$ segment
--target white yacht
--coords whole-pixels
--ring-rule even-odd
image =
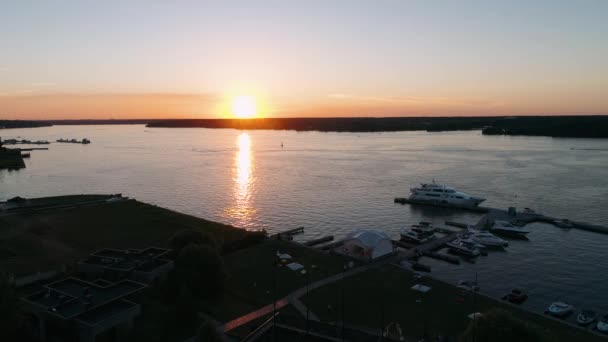
[[[411,227],[401,228],[400,235],[402,240],[419,244],[425,243],[435,239],[435,235],[431,232],[415,225]]]
[[[444,185],[438,184],[434,181],[431,183],[422,183],[420,187],[411,188],[410,200],[426,202],[432,203],[465,207],[476,207],[485,200],[484,198],[476,197],[458,191],[453,188]]]
[[[490,229],[490,231],[495,233],[500,234],[518,237],[524,237],[531,232],[528,228],[520,227],[514,225],[507,221],[500,220],[496,220],[493,225]]]
[[[476,230],[472,229],[469,229],[461,235],[468,237],[467,238],[475,243],[483,245],[489,247],[503,247],[508,246],[508,241],[496,236],[489,232]]]

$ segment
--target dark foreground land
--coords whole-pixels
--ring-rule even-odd
[[[168,285],[164,283],[147,289],[137,300],[142,303],[142,311],[129,341],[181,341],[198,333],[195,326],[179,323],[174,317],[200,316],[220,324],[250,316],[257,310],[270,304],[276,299],[287,297],[315,282],[343,273],[347,258],[325,253],[296,243],[265,238],[259,239],[260,235],[230,226],[186,215],[133,200],[123,199],[111,200],[109,195],[78,195],[15,201],[0,208],[0,269],[18,276],[62,268],[65,275],[69,275],[74,263],[93,251],[103,248],[143,248],[151,246],[164,247],[171,246],[171,237],[183,230],[203,232],[217,241],[226,275],[222,291],[211,297],[166,297]],[[606,341],[603,337],[543,316],[531,313],[481,295],[474,296],[448,284],[431,279],[416,280],[410,271],[386,263],[379,267],[369,267],[347,278],[333,277],[337,281],[301,293],[302,299],[316,321],[309,324],[339,340],[340,334],[336,327],[342,320],[359,331],[377,331],[391,322],[400,323],[406,341],[418,341],[425,331],[451,336],[454,342],[470,324],[467,315],[474,311],[485,312],[499,307],[515,318],[535,325],[553,341]],[[278,323],[307,329],[306,309],[298,308],[290,303],[279,310]],[[241,340],[270,317],[271,310],[251,321],[230,330],[228,334]],[[277,252],[289,254],[307,269],[307,273],[293,272],[276,260]],[[210,277],[204,276],[180,285],[196,288],[212,281]],[[423,295],[409,289],[417,281],[433,287],[431,291]],[[376,341],[351,332],[347,341]],[[296,333],[295,340],[310,341]],[[24,294],[35,289],[29,287],[21,290]],[[277,227],[285,230],[293,227]]]
[[[430,131],[483,130],[483,134],[490,135],[519,135],[565,137],[608,138],[608,116],[532,116],[530,117],[406,117],[384,118],[274,118],[241,120],[237,119],[217,119],[169,120],[149,123],[147,127],[186,127],[219,128],[275,130],[316,131],[333,132],[380,132],[421,130]]]

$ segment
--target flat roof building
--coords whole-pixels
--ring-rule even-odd
[[[151,247],[143,250],[135,249],[120,250],[116,249],[103,249],[92,254],[87,258],[78,263],[78,271],[86,275],[87,278],[96,279],[101,278],[111,280],[129,279],[143,283],[150,284],[164,276],[168,272],[173,269],[174,265],[171,254],[172,250],[161,248]]]
[[[64,339],[87,342],[95,341],[96,336],[114,328],[119,334],[124,333],[131,329],[134,318],[140,314],[141,306],[124,298],[143,289],[147,285],[130,280],[124,280],[114,283],[103,281],[90,282],[71,277],[45,285],[42,290],[21,299],[28,304],[29,310],[37,317],[39,338],[44,342],[49,335],[48,326],[54,327],[56,331],[60,331]]]

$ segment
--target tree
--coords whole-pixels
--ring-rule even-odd
[[[197,336],[198,340],[197,342],[221,342],[225,341],[221,335],[217,330],[213,323],[206,319],[201,325],[198,332]]]
[[[172,249],[178,252],[185,247],[189,245],[207,245],[212,247],[217,248],[217,244],[213,237],[208,234],[205,234],[197,230],[190,229],[188,230],[182,230],[177,232],[170,238],[169,243]]]
[[[495,309],[485,313],[481,316],[473,319],[461,337],[461,342],[467,342],[471,341],[480,342],[509,342],[513,341],[524,342],[547,342],[551,341],[550,337],[538,326],[518,319],[514,317],[509,313],[503,310]]]
[[[218,252],[215,248],[204,245],[188,245],[180,251],[175,262],[175,268],[178,284],[188,286],[192,294],[205,299],[215,298],[222,292],[226,275],[224,263]]]
[[[20,303],[17,294],[13,285],[6,274],[0,272],[0,332],[2,332],[2,338],[8,341],[17,341],[18,333],[23,321],[22,319]]]

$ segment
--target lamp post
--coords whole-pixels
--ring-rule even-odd
[[[342,273],[342,277],[341,281],[342,285],[341,290],[342,288],[341,295],[341,305],[342,325],[342,332],[341,334],[342,342],[346,341],[345,340],[345,321],[344,300],[344,287],[345,285],[344,281],[345,277],[345,273],[347,266],[346,263],[343,267]]]
[[[274,255],[273,260],[272,266],[273,268],[273,316],[272,320],[273,326],[273,341],[276,342],[276,311],[277,279],[276,271],[277,267],[277,261],[279,252],[278,249],[277,249]]]

